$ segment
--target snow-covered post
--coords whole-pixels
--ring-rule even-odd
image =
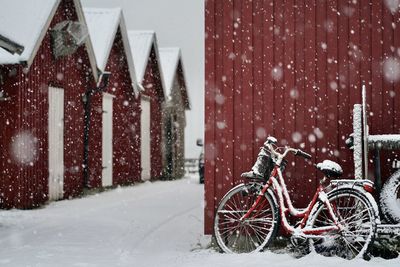
[[[362,85],[362,138],[363,142],[362,145],[363,157],[364,179],[368,179],[368,147],[369,131],[368,127],[367,108],[366,89],[366,85]]]
[[[363,146],[362,139],[362,108],[361,104],[355,104],[353,110],[353,136],[354,140],[353,151],[354,161],[355,179],[362,179],[363,169],[363,165],[362,144]]]

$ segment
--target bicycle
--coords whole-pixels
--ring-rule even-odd
[[[327,160],[315,166],[325,174],[309,204],[305,209],[298,209],[293,206],[282,172],[286,156],[290,153],[310,160],[312,156],[301,150],[288,147],[278,148],[276,139],[270,136],[264,144],[264,148],[268,151],[274,167],[267,169],[263,179],[248,177],[247,181],[233,188],[225,194],[217,208],[214,223],[214,231],[217,243],[223,252],[230,253],[245,253],[263,251],[277,235],[279,226],[283,228],[284,232],[292,236],[291,240],[305,240],[311,249],[320,254],[328,256],[335,255],[348,259],[359,257],[367,257],[368,248],[373,242],[379,219],[377,204],[371,194],[373,185],[367,180],[333,180],[329,183],[330,178],[337,178],[343,173],[339,164]],[[289,215],[296,220],[296,224],[291,225]]]

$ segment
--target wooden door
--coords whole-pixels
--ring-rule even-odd
[[[49,87],[48,100],[49,104],[48,121],[48,136],[49,178],[48,184],[49,200],[57,200],[63,198],[64,170],[64,90],[60,88]]]
[[[104,187],[108,186],[112,186],[113,182],[112,176],[113,174],[113,96],[105,93],[103,96],[102,104],[103,108],[102,119],[102,186]]]
[[[151,112],[150,105],[150,101],[142,98],[141,103],[141,107],[142,111],[141,112],[141,164],[142,170],[141,175],[141,179],[145,181],[151,179],[151,144],[150,121],[150,116]]]

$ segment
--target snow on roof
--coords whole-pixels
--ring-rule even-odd
[[[0,64],[18,64],[22,62],[30,61],[35,52],[36,45],[43,37],[45,33],[43,30],[49,23],[55,12],[60,0],[2,0],[0,4],[0,34],[12,40],[21,45],[25,48],[24,52],[20,55],[16,54],[12,55],[4,49],[0,47]]]
[[[172,48],[160,48],[159,51],[160,53],[161,67],[164,79],[164,83],[166,88],[166,96],[167,96],[169,100],[171,97],[172,89],[175,76],[178,66],[180,58],[180,48],[174,47],[170,47]]]
[[[134,63],[132,57],[123,15],[121,8],[84,8],[84,12],[89,32],[90,38],[91,38],[98,67],[104,73],[115,38],[117,32],[119,27],[121,33],[129,68],[131,78],[135,92],[138,93],[138,90],[136,82],[136,76]]]
[[[170,100],[172,96],[172,91],[174,83],[175,76],[178,70],[179,63],[181,65],[184,82],[184,90],[181,92],[185,102],[185,108],[190,110],[190,103],[187,86],[186,84],[184,70],[182,62],[181,51],[180,47],[171,47],[167,48],[161,48],[159,49],[161,65],[162,75],[164,82],[166,93],[167,99]]]
[[[83,8],[89,32],[92,42],[97,63],[100,70],[104,71],[107,63],[109,54],[111,50],[118,27],[120,19],[121,9],[119,8],[103,9],[105,8]]]
[[[129,31],[128,34],[130,44],[134,63],[136,71],[136,76],[139,83],[143,81],[147,65],[151,50],[153,43],[154,45],[155,31]]]

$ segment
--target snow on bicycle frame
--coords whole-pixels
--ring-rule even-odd
[[[285,232],[288,234],[310,238],[323,237],[320,235],[332,231],[341,231],[342,227],[331,205],[328,200],[328,197],[322,182],[318,187],[309,205],[304,209],[298,209],[293,206],[292,201],[288,192],[284,178],[280,166],[286,155],[290,152],[296,155],[301,156],[307,159],[311,159],[312,156],[300,150],[287,147],[283,153],[281,154],[275,151],[271,145],[267,145],[271,156],[275,158],[275,166],[266,185],[265,184],[259,194],[260,196],[264,195],[271,186],[277,195],[282,223]],[[330,218],[334,221],[334,225],[321,227],[309,227],[307,223],[311,213],[317,201],[321,201],[328,210]],[[241,217],[241,221],[246,219],[262,204],[261,197],[256,200],[256,201],[248,211]],[[333,162],[325,161],[319,166],[326,166],[327,170],[334,171],[335,167],[339,173],[342,173],[341,167]],[[287,219],[288,214],[301,220],[297,227],[292,226]]]
[[[297,243],[302,240],[309,240],[317,253],[332,255],[332,248],[336,255],[346,258],[362,257],[366,256],[369,246],[373,242],[376,231],[376,227],[379,222],[377,204],[365,186],[370,182],[360,180],[350,186],[346,182],[333,184],[329,182],[331,178],[339,178],[343,172],[339,164],[327,160],[316,166],[324,175],[309,205],[304,209],[297,209],[293,205],[287,189],[281,167],[288,153],[310,159],[312,156],[300,150],[288,147],[280,148],[276,147],[277,140],[269,137],[260,150],[265,149],[273,162],[273,169],[269,173],[269,167],[265,169],[264,177],[254,176],[249,172],[244,173],[248,181],[238,185],[226,193],[218,205],[214,222],[214,232],[218,246],[225,252],[230,253],[255,252],[263,250],[276,236],[279,224],[287,234],[291,235],[291,241]],[[296,224],[290,224],[288,217],[296,218]],[[337,239],[347,244],[343,247]]]

